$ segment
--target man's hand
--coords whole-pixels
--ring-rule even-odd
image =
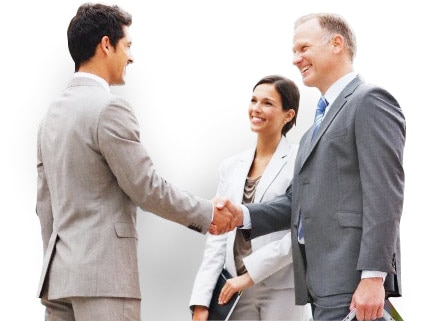
[[[383,279],[380,277],[371,277],[362,279],[353,295],[350,307],[350,310],[356,308],[356,317],[358,321],[365,320],[375,320],[383,316],[383,312],[385,296],[385,292],[383,284]]]
[[[240,206],[233,203],[227,199],[219,198],[213,198],[214,210],[214,215],[213,220],[209,229],[210,234],[218,235],[225,233],[234,229],[234,228],[243,224],[243,214]]]

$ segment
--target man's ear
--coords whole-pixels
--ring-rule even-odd
[[[110,52],[112,46],[110,40],[108,36],[103,36],[101,40],[100,45],[101,48],[104,53],[104,54],[108,55]]]
[[[342,35],[337,34],[331,39],[331,43],[333,46],[335,51],[339,51],[343,50],[344,46],[344,39]]]

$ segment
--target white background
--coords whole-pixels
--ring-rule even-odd
[[[278,73],[295,80],[300,88],[302,96],[297,125],[288,136],[291,142],[298,143],[300,136],[311,124],[318,95],[317,89],[303,87],[298,71],[292,65],[292,43],[293,23],[298,16],[315,11],[336,12],[345,16],[356,32],[358,47],[355,69],[368,82],[384,86],[399,100],[407,120],[407,143],[405,153],[406,185],[404,209],[401,226],[403,298],[391,299],[406,320],[417,320],[417,305],[420,281],[418,269],[419,251],[412,251],[419,243],[416,232],[420,221],[416,203],[419,174],[416,165],[416,148],[420,134],[418,93],[420,69],[419,57],[420,21],[414,1],[362,1],[312,0],[306,1],[244,0],[180,1],[162,0],[134,1],[124,0],[108,3],[117,4],[133,14],[132,34],[135,63],[127,68],[126,86],[111,89],[128,99],[136,111],[141,127],[141,139],[149,151],[159,173],[169,181],[207,199],[214,197],[218,176],[218,165],[224,158],[251,146],[256,138],[249,130],[247,109],[253,85],[263,76]],[[65,87],[73,72],[73,64],[67,49],[66,28],[82,1],[25,0],[9,2],[1,8],[0,30],[1,34],[1,72],[0,83],[2,103],[1,131],[2,207],[0,242],[1,263],[0,286],[0,307],[7,320],[43,320],[43,309],[35,295],[42,262],[42,250],[39,224],[35,212],[36,188],[36,133],[38,124],[50,101]],[[168,320],[190,320],[188,303],[194,277],[201,260],[205,237],[190,230],[147,213],[139,212],[140,263],[143,321]]]

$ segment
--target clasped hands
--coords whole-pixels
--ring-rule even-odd
[[[214,212],[213,219],[209,228],[209,233],[216,235],[222,234],[230,231],[234,229],[235,227],[243,225],[243,214],[242,210],[240,206],[232,203],[229,199],[222,198],[217,197],[212,200],[214,207]]]

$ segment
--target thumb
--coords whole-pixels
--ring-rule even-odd
[[[351,311],[356,308],[356,304],[353,296],[352,299],[349,309],[351,310],[349,311]]]
[[[219,198],[214,198],[214,204],[216,208],[220,210],[224,208],[227,204],[227,199],[225,198],[221,198],[217,197]]]

